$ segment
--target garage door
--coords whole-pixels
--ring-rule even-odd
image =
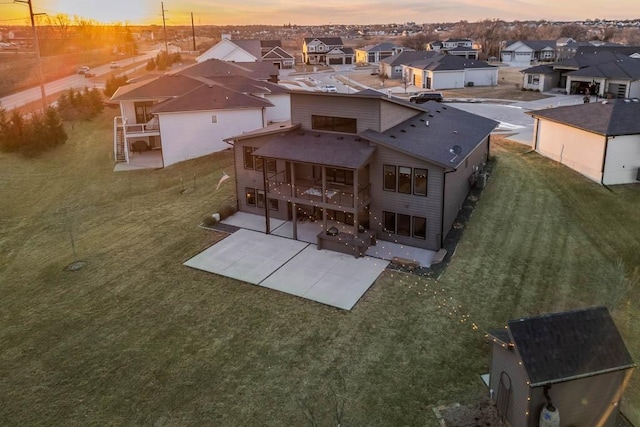
[[[341,58],[329,58],[329,64],[334,65],[338,65],[343,64],[343,59]]]

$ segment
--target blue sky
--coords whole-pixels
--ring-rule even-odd
[[[561,20],[578,20],[590,18],[623,19],[640,17],[640,7],[637,0],[585,0],[581,1],[521,0],[399,0],[390,2],[386,0],[324,0],[320,2],[305,0],[236,0],[227,2],[206,0],[166,0],[164,6],[168,25],[190,25],[190,13],[193,12],[196,25],[293,24],[304,25],[398,23],[412,22],[423,23],[468,21],[472,22],[485,19],[524,20],[534,19]],[[118,22],[136,24],[161,24],[161,1],[153,0],[32,0],[35,13],[42,12],[52,15],[59,13],[84,17],[103,22]],[[3,1],[0,5],[0,24],[23,17],[28,17],[28,6]]]

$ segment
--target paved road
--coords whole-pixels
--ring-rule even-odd
[[[105,78],[100,78],[115,70],[108,64],[91,69],[96,74],[96,78],[85,78],[85,75],[76,74],[53,81],[45,84],[45,92],[47,96],[56,93],[58,93],[71,88],[80,89],[87,87],[92,87],[104,88]],[[37,101],[41,100],[41,94],[40,87],[38,86],[1,98],[0,99],[0,106],[8,111],[15,108]],[[116,61],[121,67],[122,72],[129,72],[146,66],[148,59],[155,57],[157,52],[153,51],[131,58]]]

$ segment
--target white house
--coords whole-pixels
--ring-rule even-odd
[[[595,181],[605,185],[637,183],[640,176],[640,102],[636,99],[619,99],[614,100],[547,109],[528,112],[534,119],[533,149],[544,156],[559,162]]]
[[[524,41],[508,42],[501,52],[501,61],[512,66],[527,66],[533,61],[552,61],[556,59],[556,40],[528,40]]]
[[[232,40],[230,35],[223,33],[221,41],[196,58],[196,62],[201,62],[211,59],[217,59],[225,61],[245,63],[248,62],[268,62],[274,65],[279,69],[290,69],[294,67],[295,57],[283,49],[280,40]]]
[[[176,73],[159,76],[153,79],[120,87],[110,100],[119,104],[121,114],[114,119],[114,155],[117,162],[133,164],[143,156],[153,156],[161,161],[154,167],[164,167],[183,161],[226,149],[225,138],[244,132],[262,128],[272,123],[288,121],[291,117],[289,94],[285,88],[267,81],[269,74],[262,73],[263,80],[253,79],[262,67],[252,67],[248,64],[228,63],[216,60],[209,60]]]
[[[437,54],[428,58],[407,63],[403,65],[403,74],[410,83],[421,88],[433,90],[451,89],[474,86],[492,86],[497,84],[498,78],[498,68],[490,65],[486,62],[444,54]]]

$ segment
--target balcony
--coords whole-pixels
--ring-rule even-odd
[[[145,123],[128,124],[122,117],[116,117],[116,126],[124,130],[124,134],[126,138],[136,137],[155,136],[160,136],[160,131],[158,118],[154,116],[149,122]]]

